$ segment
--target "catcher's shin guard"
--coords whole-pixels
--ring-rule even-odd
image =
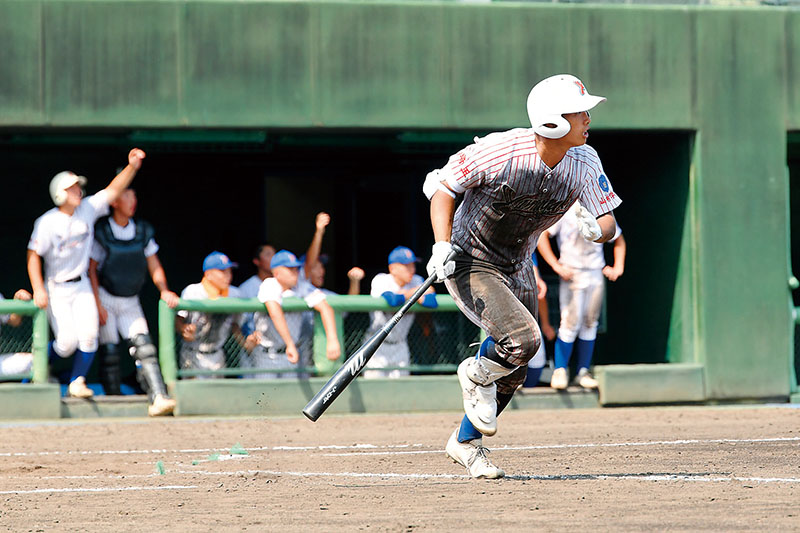
[[[98,367],[99,378],[106,395],[121,395],[121,389],[120,346],[117,344],[108,343],[103,345]]]
[[[156,356],[156,348],[147,334],[141,334],[134,337],[131,342],[132,345],[131,350],[136,361],[137,373],[137,378],[142,388],[150,395],[151,400],[157,396],[167,396],[166,385],[165,387]]]

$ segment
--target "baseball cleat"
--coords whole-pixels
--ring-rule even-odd
[[[68,396],[73,397],[87,399],[93,397],[94,394],[92,390],[86,386],[85,377],[79,376],[69,384],[68,389]]]
[[[492,382],[487,385],[480,385],[472,379],[476,377],[482,377],[487,371],[480,359],[470,358],[463,361],[458,367],[457,374],[462,390],[463,404],[466,415],[475,428],[483,434],[489,436],[494,435],[497,430],[496,407],[496,385]]]
[[[582,368],[574,379],[574,383],[585,389],[598,389],[598,382],[589,372],[587,368]]]
[[[470,475],[474,478],[478,478],[495,479],[504,477],[505,472],[491,463],[486,454],[491,451],[482,446],[482,439],[480,438],[460,443],[457,439],[459,429],[457,427],[447,442],[445,451],[447,456],[456,463],[466,468]]]
[[[176,400],[160,395],[156,395],[152,403],[148,408],[148,415],[152,417],[161,416],[172,414],[176,406]]]
[[[551,388],[559,390],[563,390],[567,388],[568,384],[568,376],[566,368],[556,368],[553,372],[550,384]]]

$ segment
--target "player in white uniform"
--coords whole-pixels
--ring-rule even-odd
[[[324,293],[307,282],[299,279],[299,268],[303,265],[295,255],[286,250],[281,250],[274,255],[271,262],[271,269],[274,277],[264,280],[259,289],[257,297],[265,306],[268,315],[261,313],[255,313],[255,334],[258,344],[253,350],[251,357],[253,367],[277,370],[291,370],[300,366],[311,365],[310,356],[312,351],[313,331],[307,331],[308,319],[301,313],[284,313],[281,306],[283,298],[290,297],[303,298],[310,309],[314,309],[320,313],[326,336],[326,354],[328,359],[334,361],[340,357],[341,349],[336,328],[334,312],[328,303]],[[260,378],[297,377],[296,373],[266,373],[254,375]],[[297,348],[300,343],[308,348],[304,350]],[[305,354],[308,360],[300,356]]]
[[[176,315],[176,326],[182,337],[183,341],[180,351],[180,364],[183,369],[217,370],[224,368],[226,364],[224,345],[232,333],[236,334],[240,333],[240,326],[243,320],[240,314],[215,313],[181,310]],[[203,300],[208,299],[213,300],[226,297],[241,298],[238,288],[230,285],[232,277],[232,269],[238,265],[230,261],[227,255],[215,250],[205,258],[203,264],[203,277],[200,283],[188,285],[181,293],[181,298],[186,300],[197,299]],[[255,337],[251,335],[243,342],[245,349],[249,351],[254,346]],[[203,379],[218,376],[202,376]]]
[[[33,291],[33,299],[38,307],[47,309],[50,322],[56,337],[51,345],[50,356],[68,357],[75,354],[68,390],[70,396],[85,398],[93,396],[92,390],[86,386],[85,376],[90,367],[98,345],[98,312],[87,273],[95,223],[98,218],[108,213],[110,203],[115,201],[129,185],[141,166],[145,153],[136,147],[128,155],[128,164],[105,189],[84,199],[81,187],[86,184],[86,178],[67,171],[59,173],[51,180],[49,189],[51,197],[56,206],[37,219],[28,245],[27,268]],[[44,277],[41,271],[44,260]]]
[[[537,321],[537,297],[531,257],[541,232],[554,224],[578,200],[584,206],[579,213],[583,236],[601,243],[613,237],[616,225],[612,210],[622,202],[609,185],[596,151],[586,145],[590,121],[589,110],[606,99],[589,94],[582,82],[572,75],[557,75],[539,82],[529,93],[527,105],[532,127],[490,134],[453,155],[444,167],[429,173],[423,189],[431,201],[431,218],[435,241],[427,270],[446,286],[464,315],[489,334],[476,355],[459,364],[458,375],[466,415],[445,446],[448,456],[465,467],[473,477],[498,478],[505,474],[487,459],[481,436],[496,434],[497,416],[509,403],[516,389],[524,380],[528,363],[540,347],[541,334]],[[455,260],[447,260],[453,250],[457,252]],[[456,210],[456,196],[464,197]]]
[[[424,281],[422,277],[416,274],[416,264],[419,260],[410,248],[398,246],[389,253],[388,260],[389,273],[379,273],[372,279],[370,295],[377,298],[383,297],[391,306],[401,306]],[[415,314],[408,314],[399,321],[376,351],[365,367],[363,374],[366,379],[379,377],[396,378],[409,375],[409,371],[401,369],[410,366],[410,353],[407,341],[407,336],[415,318]],[[366,336],[368,338],[384,326],[394,313],[373,310],[371,314],[371,324]],[[431,286],[418,304],[436,308],[435,290]],[[389,370],[382,370],[388,367],[402,367]]]
[[[166,275],[157,255],[159,248],[153,237],[153,227],[146,221],[133,219],[137,206],[136,192],[129,187],[112,205],[113,215],[99,219],[95,227],[95,237],[90,258],[89,275],[97,304],[100,326],[99,339],[104,348],[101,352],[99,373],[106,395],[121,395],[120,338],[130,345],[130,353],[135,359],[138,378],[150,398],[149,416],[171,415],[177,403],[168,396],[159,367],[156,348],[149,335],[149,329],[138,296],[148,274],[159,291],[161,298],[173,309],[179,302],[179,296],[168,289]]]
[[[29,374],[32,370],[33,358],[32,353],[28,352],[17,352],[13,353],[0,354],[0,377],[4,376]],[[17,314],[11,314],[9,315],[0,315],[0,324],[6,324],[12,327],[18,327],[22,321],[22,316]],[[28,301],[32,299],[32,295],[24,289],[20,289],[14,294],[14,299]],[[0,294],[0,300],[5,298]]]
[[[582,237],[576,213],[577,206],[573,206],[561,219],[543,233],[538,245],[541,256],[560,277],[559,298],[561,317],[555,348],[555,367],[551,381],[551,387],[564,390],[568,384],[568,367],[574,344],[578,359],[575,383],[583,388],[594,389],[599,385],[589,372],[605,290],[604,275],[613,282],[623,274],[626,249],[625,241],[617,224],[613,238],[608,241],[614,243],[614,266],[606,266],[602,244],[588,241]],[[560,257],[554,255],[550,242],[550,237],[556,237]]]

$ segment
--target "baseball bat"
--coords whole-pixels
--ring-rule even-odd
[[[396,325],[435,281],[437,273],[433,272],[383,327],[365,342],[357,351],[352,354],[312,399],[308,403],[302,412],[309,419],[314,422],[320,417],[333,402],[358,375],[363,369],[378,348]],[[448,256],[445,263],[455,258],[458,250],[454,249]]]

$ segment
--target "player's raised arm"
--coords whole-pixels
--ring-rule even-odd
[[[141,167],[142,161],[146,156],[144,151],[135,147],[128,153],[128,164],[111,182],[106,188],[109,203],[114,202],[130,184],[138,171]]]

